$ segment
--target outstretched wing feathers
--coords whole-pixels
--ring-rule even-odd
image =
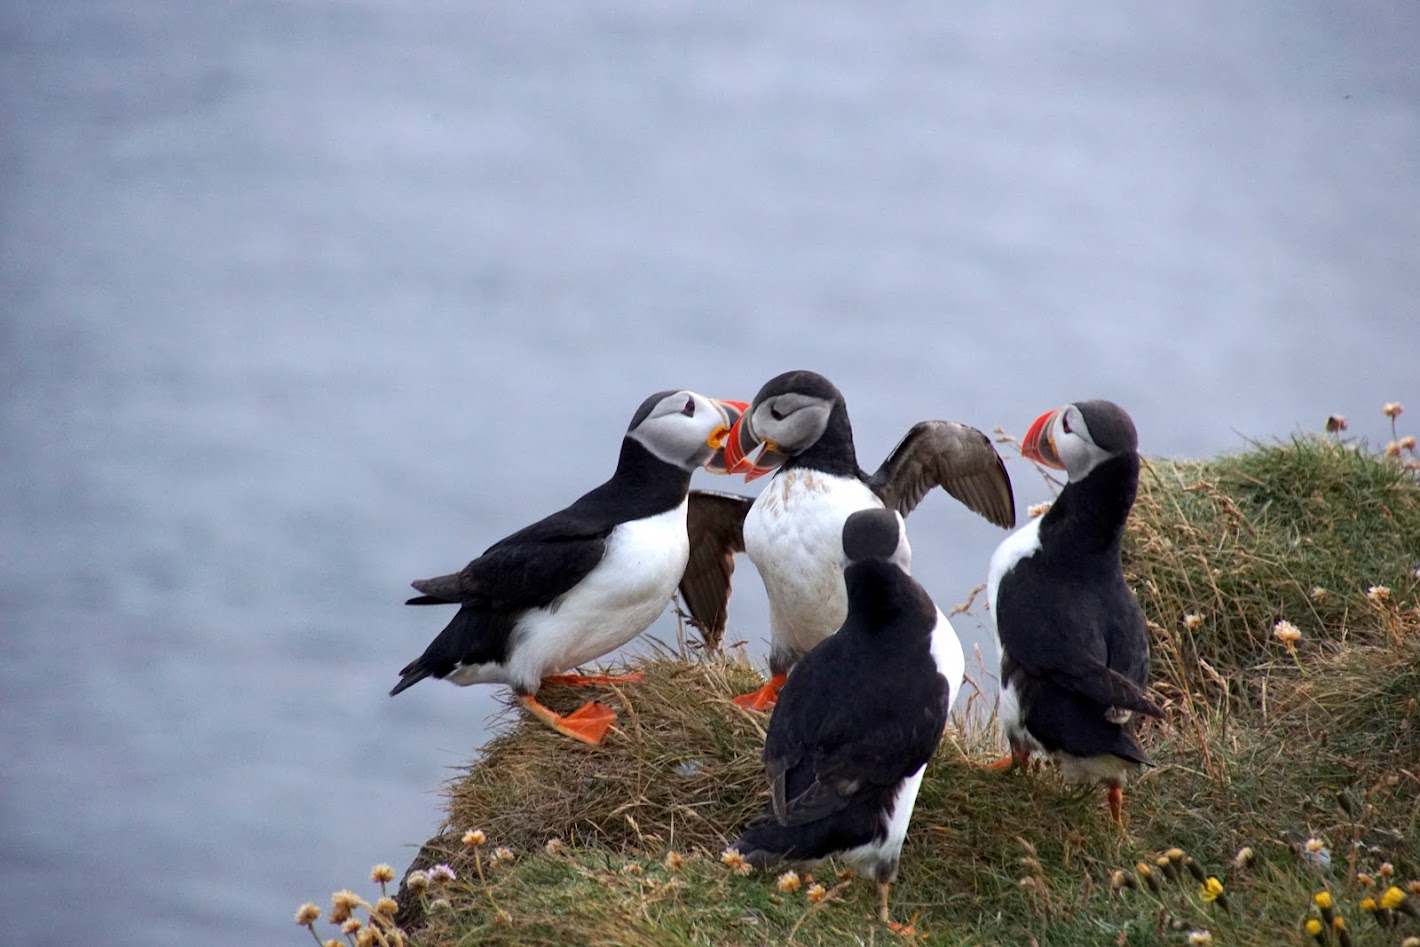
[[[999,527],[1010,528],[1015,525],[1015,504],[1011,483],[1002,461],[986,435],[977,429],[957,422],[931,420],[916,423],[869,480],[869,485],[883,500],[885,505],[905,516],[913,510],[933,487],[940,486],[970,509]]]

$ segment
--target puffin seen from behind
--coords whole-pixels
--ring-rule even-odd
[[[1134,713],[1162,717],[1162,710],[1146,696],[1150,663],[1147,625],[1139,605],[1125,581],[1121,563],[1121,538],[1135,496],[1140,466],[1135,425],[1119,406],[1106,400],[1078,401],[1042,415],[1030,427],[1021,448],[1024,457],[1067,472],[1069,480],[1048,511],[1005,539],[992,556],[987,590],[1001,657],[1000,720],[1012,753],[994,766],[1003,769],[1024,761],[1035,751],[1056,758],[1067,780],[1105,782],[1111,818],[1121,824],[1125,776],[1150,762],[1131,726]]]
[[[887,897],[926,765],[938,744],[964,676],[964,655],[955,631],[922,587],[909,575],[910,549],[899,513],[878,507],[849,514],[841,538],[848,613],[840,629],[807,654],[788,678],[770,721],[763,755],[772,795],[769,809],[746,827],[734,846],[749,863],[760,866],[783,860],[812,860],[837,855],[877,884],[881,898],[880,919],[888,921]]]
[[[871,477],[859,467],[844,396],[827,378],[811,371],[787,371],[767,382],[733,426],[725,444],[726,467],[750,480],[780,468],[758,498],[720,507],[721,518],[742,523],[742,544],[762,577],[770,604],[771,678],[759,691],[736,698],[741,705],[762,711],[771,705],[792,666],[843,623],[847,602],[839,555],[844,522],[854,511],[887,507],[907,516],[933,487],[939,486],[991,522],[1008,529],[1016,523],[1012,485],[1000,458],[985,433],[961,423],[935,420],[916,423]],[[718,602],[710,593],[694,597],[683,587],[692,616],[698,617]],[[763,448],[753,462],[746,458],[761,443]]]
[[[687,522],[691,472],[723,461],[723,441],[745,404],[711,399],[689,390],[652,394],[636,411],[622,442],[618,464],[612,477],[565,508],[497,542],[459,572],[412,583],[423,594],[408,601],[412,605],[458,604],[460,609],[419,658],[404,667],[392,697],[430,675],[460,684],[501,683],[511,684],[523,707],[556,731],[587,743],[599,743],[617,715],[594,701],[563,717],[536,701],[541,683],[594,684],[618,679],[578,675],[553,677],[616,650],[644,631],[664,609],[687,568],[689,553]]]

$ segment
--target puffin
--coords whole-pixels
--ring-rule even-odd
[[[964,676],[965,661],[961,645],[951,625],[921,585],[910,576],[910,549],[899,513],[882,507],[851,512],[840,532],[847,605],[843,626],[800,660],[784,686],[769,723],[763,757],[770,788],[769,808],[746,826],[733,846],[753,866],[838,856],[876,884],[880,899],[879,919],[889,922],[888,896],[925,768],[940,740]]]
[[[1163,712],[1146,694],[1151,664],[1148,631],[1142,610],[1123,577],[1120,540],[1136,494],[1140,465],[1136,427],[1127,413],[1114,402],[1087,399],[1044,413],[1031,424],[1021,448],[1024,457],[1067,473],[1069,480],[1047,512],[1020,528],[999,545],[990,561],[987,594],[1000,654],[999,721],[1012,751],[992,768],[1008,769],[1039,753],[1055,759],[1067,781],[1104,783],[1111,819],[1123,823],[1123,786],[1128,775],[1151,763],[1133,728],[1136,714],[1163,717]]]
[[[940,486],[972,510],[1004,529],[1016,524],[1012,483],[988,436],[973,427],[952,421],[930,420],[916,423],[871,476],[859,466],[845,399],[837,387],[820,373],[797,369],[769,379],[734,424],[725,443],[725,466],[750,481],[774,471],[774,477],[756,498],[723,505],[719,511],[720,533],[737,539],[761,575],[770,605],[770,680],[757,691],[735,698],[740,705],[756,710],[768,710],[796,662],[839,628],[847,611],[847,596],[839,559],[840,537],[847,518],[858,510],[889,508],[907,516],[933,487]],[[697,599],[686,596],[692,616],[706,613],[717,601],[705,593]]]
[[[724,472],[723,441],[746,403],[711,399],[688,389],[654,393],[638,407],[622,440],[617,466],[611,478],[564,508],[494,543],[460,571],[411,583],[420,594],[407,605],[458,605],[458,611],[418,658],[403,667],[391,697],[430,676],[458,684],[499,683],[511,686],[523,708],[555,731],[590,745],[601,742],[617,714],[594,700],[564,717],[538,702],[535,695],[544,682],[584,686],[639,679],[639,675],[607,676],[563,673],[616,650],[644,631],[662,612],[686,574],[690,556],[688,528],[691,474],[699,467]]]

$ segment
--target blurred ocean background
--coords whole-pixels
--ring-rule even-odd
[[[912,421],[938,416],[1021,433],[1036,414],[1072,399],[1109,396],[1133,412],[1146,454],[1200,456],[1317,427],[1336,411],[1375,446],[1390,439],[1383,401],[1420,402],[1420,4],[1182,1],[1166,4],[541,3],[12,0],[0,7],[0,843],[7,945],[300,944],[293,909],[348,885],[367,892],[371,863],[404,865],[441,819],[439,788],[486,738],[500,691],[427,683],[392,701],[385,693],[448,615],[402,607],[408,580],[458,568],[497,538],[568,502],[609,474],[629,415],[650,391],[681,386],[745,401],[776,372],[810,366],[846,392],[864,466],[873,469]],[[910,521],[918,577],[946,604],[965,598],[1002,534],[938,493]],[[729,633],[762,655],[766,613],[758,576],[742,562]],[[1041,479],[1014,461],[1019,508],[1046,496]],[[957,623],[969,646],[990,636],[970,617]],[[705,487],[750,488],[698,474]],[[674,641],[669,616],[652,633]]]

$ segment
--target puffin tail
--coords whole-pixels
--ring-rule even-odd
[[[406,666],[401,671],[402,678],[395,687],[389,692],[389,696],[394,696],[398,694],[434,673],[432,668],[422,657]]]

